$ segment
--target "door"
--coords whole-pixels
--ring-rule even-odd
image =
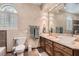
[[[6,41],[7,43],[7,31],[5,30],[0,30],[0,47],[7,46]]]

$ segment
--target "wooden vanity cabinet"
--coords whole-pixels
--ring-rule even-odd
[[[40,47],[48,53],[48,55],[52,56],[53,54],[53,50],[52,47],[53,49],[52,43],[53,45],[53,42],[45,38],[41,37],[40,38]]]
[[[50,40],[43,37],[40,37],[40,47],[44,49],[48,54],[48,55],[53,56],[79,56],[79,49],[77,50],[78,49],[73,49],[61,44]]]

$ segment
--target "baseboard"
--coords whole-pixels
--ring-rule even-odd
[[[12,51],[7,51],[9,52],[5,52],[8,53],[12,53]]]
[[[28,49],[25,49],[25,51],[28,51]]]
[[[37,49],[41,47],[34,47],[36,48],[31,48],[33,49]]]

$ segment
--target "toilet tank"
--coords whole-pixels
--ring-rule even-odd
[[[16,42],[16,45],[25,44],[26,40],[26,37],[16,37],[14,38]]]

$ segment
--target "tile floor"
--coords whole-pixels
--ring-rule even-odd
[[[24,52],[24,56],[48,56],[48,55],[43,49],[39,48],[37,49],[32,49],[32,51],[30,52],[26,51]],[[13,56],[12,53],[7,53],[6,57],[7,56]]]

